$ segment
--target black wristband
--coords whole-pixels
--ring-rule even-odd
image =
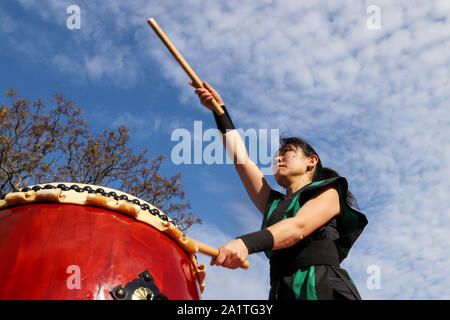
[[[272,233],[267,229],[262,230],[241,236],[237,238],[239,238],[243,241],[246,246],[248,250],[249,254],[263,251],[272,249],[274,244],[274,239]]]
[[[229,130],[235,129],[234,125],[227,111],[226,107],[222,104],[222,109],[224,110],[224,114],[220,115],[222,116],[217,115],[217,113],[213,111],[213,112],[217,127],[224,135],[228,129]]]

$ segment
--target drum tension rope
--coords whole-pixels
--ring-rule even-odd
[[[86,186],[82,188],[75,184],[68,186],[64,184],[59,184],[56,186],[46,184],[48,185],[41,186],[25,187],[20,190],[15,190],[11,193],[23,192],[27,192],[32,190],[36,192],[42,189],[60,189],[63,191],[73,190],[77,192],[86,192],[95,194],[99,194],[106,197],[112,197],[116,200],[124,200],[137,205],[143,210],[146,211],[155,216],[157,216],[164,221],[172,223],[176,226],[174,222],[169,220],[168,216],[162,213],[159,209],[155,208],[151,209],[149,205],[145,203],[141,203],[138,199],[129,199],[127,195],[117,195],[117,193],[113,191],[107,192],[102,188],[98,188],[94,189],[90,186]],[[0,200],[4,200],[7,195],[2,193],[0,196]]]

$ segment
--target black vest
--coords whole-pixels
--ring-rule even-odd
[[[337,177],[329,179],[315,182],[305,186],[293,194],[288,197],[272,189],[267,203],[263,221],[262,228],[265,228],[286,218],[294,216],[305,202],[322,192],[327,188],[331,186],[335,187],[339,194],[342,211],[342,215],[335,217],[314,232],[291,247],[273,251],[265,251],[266,255],[270,260],[270,271],[271,283],[283,277],[291,274],[302,268],[314,265],[333,265],[338,266],[347,255],[351,247],[367,224],[367,220],[364,214],[350,207],[345,203],[348,187],[346,179],[342,177]]]

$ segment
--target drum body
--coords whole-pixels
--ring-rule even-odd
[[[180,246],[178,242],[165,233],[128,215],[97,206],[66,203],[45,203],[33,202],[1,208],[0,214],[0,299],[113,299],[112,289],[123,286],[137,279],[142,272],[147,271],[151,274],[151,279],[147,279],[168,299],[200,299],[200,294],[198,268],[193,261],[193,255]]]

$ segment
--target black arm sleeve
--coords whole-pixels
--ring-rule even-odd
[[[227,111],[226,107],[222,104],[221,108],[225,111],[223,115],[219,116],[213,111],[214,116],[217,126],[218,129],[224,134],[229,130],[235,129],[234,125]]]

